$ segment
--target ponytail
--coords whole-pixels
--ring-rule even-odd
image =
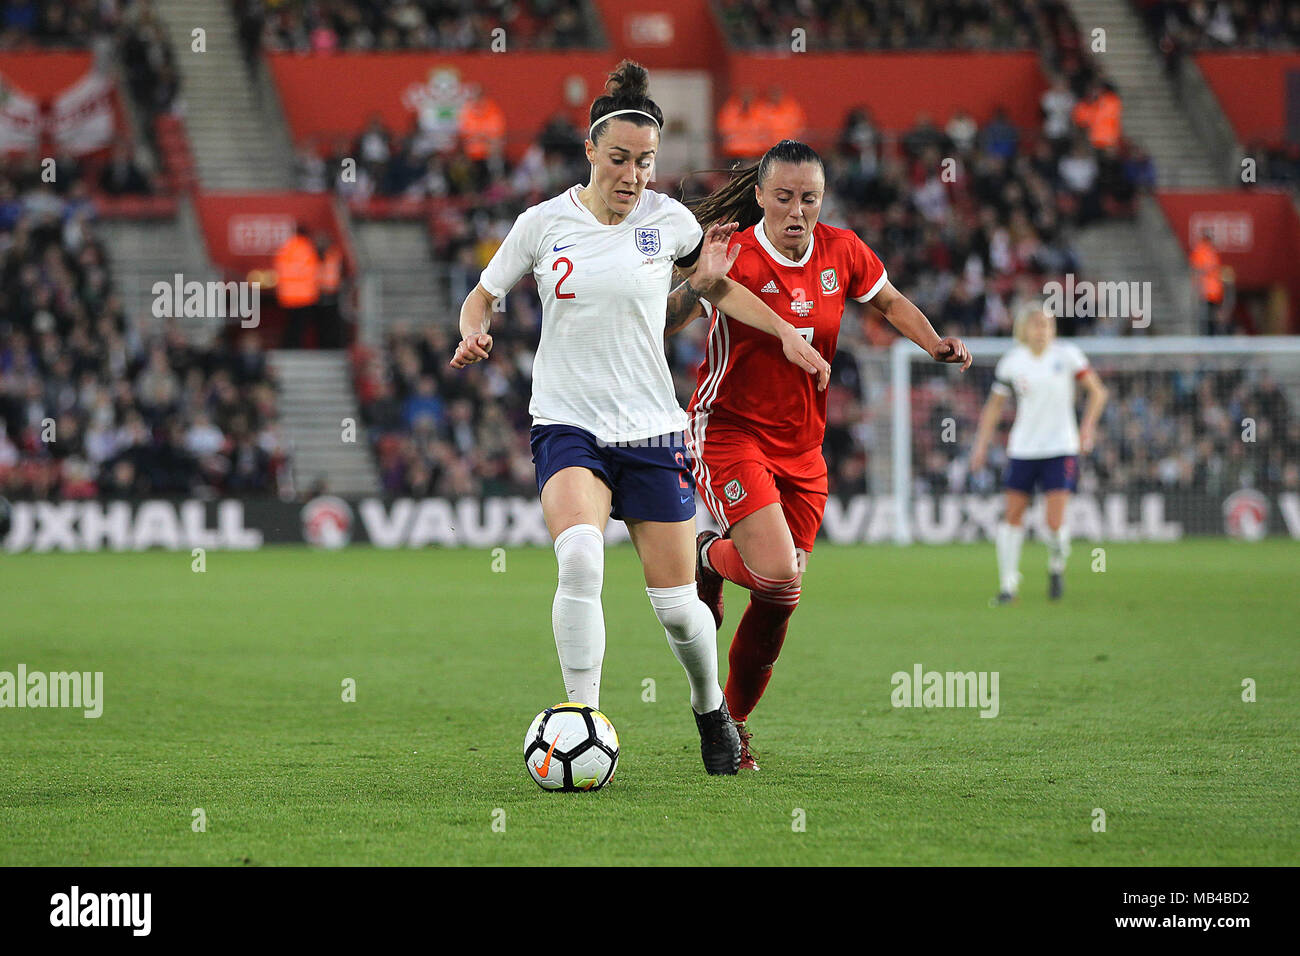
[[[768,150],[757,164],[741,169],[732,170],[733,175],[728,183],[706,196],[685,203],[705,229],[717,223],[738,222],[738,231],[742,231],[762,221],[763,211],[756,198],[756,190],[770,175],[773,164],[777,162],[799,163],[814,163],[824,170],[824,165],[817,152],[804,143],[792,140],[782,140]]]
[[[705,229],[716,223],[739,222],[739,231],[746,229],[762,220],[763,212],[755,197],[755,187],[760,181],[759,176],[761,163],[735,171],[730,181],[709,195],[685,202],[697,220]]]

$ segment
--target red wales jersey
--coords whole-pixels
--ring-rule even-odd
[[[794,455],[822,445],[826,423],[826,393],[817,391],[816,377],[787,361],[777,338],[732,319],[710,306],[710,325],[705,358],[698,371],[697,386],[688,408],[695,440],[703,443],[709,424],[746,430],[757,435],[775,455]],[[877,255],[851,230],[816,224],[806,253],[798,263],[788,259],[768,241],[761,222],[732,238],[742,249],[727,276],[752,291],[778,315],[790,322],[829,363],[835,354],[846,296],[864,303],[876,295],[887,281],[886,270]]]

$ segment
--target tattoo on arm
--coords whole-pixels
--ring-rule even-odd
[[[685,280],[669,293],[667,302],[665,334],[670,335],[678,331],[695,318],[700,300],[700,294],[690,287],[689,280]]]

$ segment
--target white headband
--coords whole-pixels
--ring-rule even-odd
[[[641,110],[635,109],[621,109],[605,114],[592,123],[589,132],[589,140],[593,140],[593,134],[596,127],[605,120],[618,115],[633,113],[648,117],[654,123],[656,130],[661,130],[660,124],[653,115]]]

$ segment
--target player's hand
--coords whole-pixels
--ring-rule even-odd
[[[987,454],[985,448],[976,448],[972,453],[969,465],[969,470],[972,474],[983,469],[986,463]]]
[[[705,233],[696,268],[690,276],[691,286],[706,293],[716,283],[725,278],[740,252],[741,246],[729,247],[729,240],[738,227],[737,221],[724,224],[713,224]]]
[[[455,354],[449,364],[454,368],[461,369],[488,358],[492,348],[493,341],[491,335],[487,333],[476,333],[458,343]]]
[[[1095,428],[1089,424],[1085,424],[1080,427],[1079,435],[1081,453],[1088,454],[1092,452],[1095,446]]]
[[[808,372],[817,376],[817,391],[824,391],[828,386],[830,374],[830,365],[821,354],[814,349],[792,326],[785,324],[780,333],[784,354],[787,360]]]
[[[967,348],[959,338],[953,337],[946,337],[941,339],[934,349],[930,354],[938,362],[950,364],[960,364],[963,372],[972,364],[973,359]]]

